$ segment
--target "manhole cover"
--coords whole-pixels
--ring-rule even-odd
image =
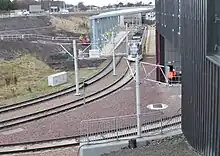
[[[155,104],[154,103],[153,108],[163,108],[163,105],[161,104]]]
[[[161,103],[157,103],[155,104],[150,104],[146,107],[149,109],[154,110],[162,110],[168,108],[168,105]]]

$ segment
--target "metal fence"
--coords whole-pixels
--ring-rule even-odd
[[[18,17],[33,16],[42,16],[57,15],[61,15],[68,14],[66,15],[70,14],[69,15],[81,14],[79,15],[83,14],[87,15],[90,14],[88,15],[92,14],[96,14],[100,12],[96,11],[92,11],[86,12],[79,11],[77,12],[71,12],[67,13],[57,12],[46,13],[48,12],[38,13],[32,13],[29,15],[21,15],[13,13],[8,12],[6,13],[0,13],[0,18],[9,18]]]
[[[3,40],[16,40],[27,39],[42,40],[51,40],[49,41],[53,40],[62,41],[67,41],[79,39],[76,37],[62,37],[56,36],[58,37],[50,36],[43,35],[33,34],[2,34],[1,36],[0,34],[0,39]]]
[[[111,139],[118,140],[119,138],[133,136],[137,135],[137,126],[136,122],[137,118],[136,114],[132,114],[134,115],[120,116],[106,118],[94,119],[81,121],[80,126],[80,137],[81,135],[80,142],[82,143],[105,140]],[[141,114],[142,136],[148,136],[165,133],[166,132],[178,129],[181,129],[181,121],[180,108],[176,113],[171,116],[166,116],[163,112],[159,111],[157,111],[145,114]]]

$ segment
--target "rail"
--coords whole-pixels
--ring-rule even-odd
[[[43,40],[53,40],[64,41],[68,41],[78,39],[78,37],[68,37],[52,36],[43,35],[33,34],[1,34],[0,37],[1,40],[17,40],[28,39]]]
[[[136,114],[132,114],[134,115],[119,116],[106,118],[95,119],[85,120],[81,121],[80,126],[80,143],[88,143],[93,141],[97,141],[113,139],[117,140],[120,138],[124,137],[135,136],[137,133],[137,126],[136,122],[137,118]],[[181,129],[181,115],[179,111],[180,109],[172,115],[170,116],[165,115],[163,112],[159,111],[141,114],[142,136],[150,136],[164,133],[170,131],[178,129]]]

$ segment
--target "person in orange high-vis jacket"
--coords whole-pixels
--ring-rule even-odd
[[[170,68],[168,74],[168,79],[170,84],[171,82],[174,78],[175,78],[177,74],[175,70],[174,70],[172,65],[169,65]]]
[[[174,75],[173,71],[169,71],[168,75],[168,79],[171,80],[173,79]]]

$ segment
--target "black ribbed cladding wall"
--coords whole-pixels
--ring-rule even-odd
[[[214,0],[181,0],[181,30],[180,37],[176,31],[178,26],[179,26],[178,17],[174,16],[170,17],[171,14],[176,13],[176,9],[178,6],[177,0],[156,0],[156,7],[157,31],[163,35],[165,39],[167,39],[173,43],[175,47],[180,47],[182,58],[182,74],[183,72],[182,81],[182,130],[188,141],[192,146],[207,156],[220,156],[220,80],[220,67],[212,55],[214,44],[213,35],[217,35],[213,32],[214,10]],[[173,28],[176,33],[171,33]],[[181,42],[176,42],[179,38]],[[164,24],[167,24],[165,28]],[[166,52],[166,47],[164,51]]]

